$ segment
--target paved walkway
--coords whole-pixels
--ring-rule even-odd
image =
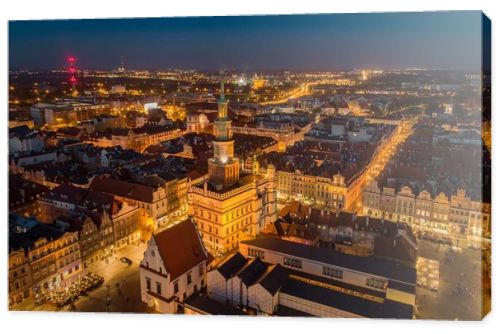
[[[481,319],[481,251],[465,248],[462,253],[453,252],[450,246],[445,246],[425,241],[418,241],[418,255],[431,259],[440,261],[440,271],[439,288],[437,292],[433,292],[423,288],[417,288],[417,293],[416,300],[417,306],[416,317],[422,319],[477,320]]]
[[[103,286],[93,291],[89,292],[87,296],[81,296],[75,303],[76,311],[89,312],[136,312],[141,313],[154,312],[148,306],[140,301],[139,263],[142,259],[146,247],[145,243],[129,245],[117,251],[117,254],[107,260],[98,261],[87,268],[88,271],[93,272],[104,277],[104,282]],[[58,308],[54,305],[48,303],[37,306],[34,305],[34,300],[30,298],[15,306],[12,310],[25,311],[69,311],[69,306],[62,308]],[[133,261],[131,265],[121,262],[120,257],[126,257]]]

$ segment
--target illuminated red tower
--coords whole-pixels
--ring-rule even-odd
[[[69,76],[68,80],[74,90],[77,83],[77,79],[76,74],[77,76],[77,71],[75,66],[76,60],[76,58],[72,56],[70,56],[67,58],[68,66],[68,72]]]

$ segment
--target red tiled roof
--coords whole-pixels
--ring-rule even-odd
[[[143,202],[153,203],[153,198],[154,188],[152,187],[125,181],[117,180],[104,176],[96,176],[93,180],[89,187],[90,189],[119,196],[136,200]]]
[[[197,230],[191,219],[187,219],[166,229],[158,233],[153,235],[154,241],[157,246],[159,254],[167,271],[171,276],[172,281],[198,264],[208,259],[208,255],[200,238]]]

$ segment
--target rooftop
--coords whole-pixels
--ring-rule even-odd
[[[189,219],[171,226],[160,232],[152,235],[160,256],[167,271],[171,277],[172,281],[195,266],[208,259],[208,254],[204,247],[194,223]]]
[[[211,299],[206,296],[203,296],[199,294],[195,294],[184,301],[184,306],[193,310],[204,314],[215,315],[246,315],[246,313],[228,304],[223,304],[215,300]]]
[[[64,232],[52,225],[40,223],[36,223],[27,230],[23,232],[19,233],[9,233],[9,250],[15,250],[24,249],[25,252],[32,248],[36,241],[44,238],[49,241],[58,239],[64,235]]]
[[[289,277],[281,289],[280,293],[285,294],[304,299],[368,318],[385,318],[408,319],[413,318],[413,306],[400,303],[385,299],[381,302],[361,298],[332,289],[325,288],[315,284]]]
[[[290,256],[318,262],[347,269],[370,274],[411,284],[415,284],[416,280],[416,272],[415,268],[407,267],[392,261],[383,260],[373,257],[363,257],[350,255],[341,253],[328,248],[319,248],[271,237],[266,237],[243,241],[240,243],[253,247],[260,248]]]

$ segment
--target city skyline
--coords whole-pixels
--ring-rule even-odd
[[[8,276],[9,310],[270,316],[481,320],[491,310],[491,235],[492,231],[491,152],[491,33],[489,19],[480,12],[365,14],[17,22],[10,24],[8,175]]]
[[[263,16],[112,19],[72,20],[9,21],[9,69],[35,69],[39,70],[65,68],[66,56],[77,56],[79,69],[111,69],[119,67],[123,56],[126,68],[141,69],[163,69],[174,68],[204,70],[214,70],[228,68],[244,71],[285,70],[321,71],[332,70],[349,70],[357,68],[411,68],[478,71],[481,67],[479,54],[482,28],[476,16],[483,15],[477,11],[457,12],[350,14],[342,14]],[[35,53],[27,51],[34,48],[39,51]]]

